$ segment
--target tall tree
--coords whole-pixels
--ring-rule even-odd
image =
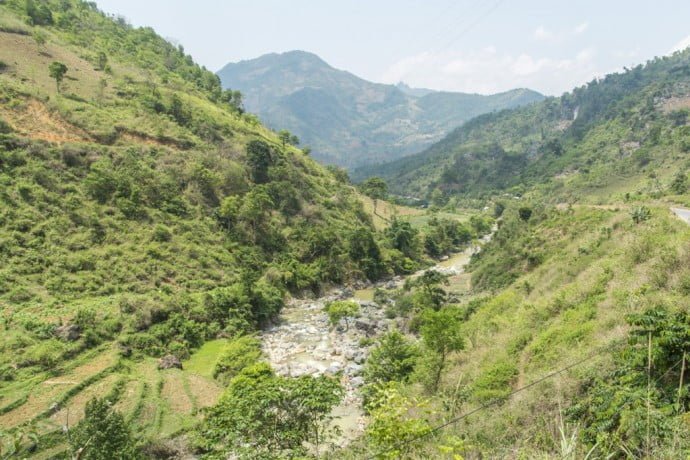
[[[422,340],[426,348],[433,353],[430,364],[432,373],[430,383],[430,388],[432,392],[437,391],[440,381],[442,373],[450,353],[464,349],[464,337],[461,331],[459,315],[457,310],[452,308],[445,308],[438,311],[428,310],[423,314],[423,323],[421,329]]]
[[[112,408],[111,403],[105,399],[96,398],[88,402],[85,409],[85,418],[72,430],[68,431],[69,441],[74,457],[83,460],[130,460],[140,458],[135,447],[135,442],[122,414]]]
[[[60,86],[63,79],[69,68],[64,64],[55,60],[54,62],[49,65],[49,74],[51,78],[55,79],[58,93],[59,93],[61,89]]]
[[[388,187],[386,183],[382,178],[378,177],[371,177],[366,180],[360,184],[359,188],[363,194],[369,197],[373,200],[374,208],[374,213],[378,212],[377,211],[377,201],[380,199],[385,199],[388,191]]]

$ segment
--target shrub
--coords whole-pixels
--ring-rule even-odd
[[[261,345],[259,340],[252,336],[244,336],[231,341],[227,344],[222,354],[214,366],[213,377],[226,383],[240,373],[244,369],[257,363],[261,358]]]
[[[518,373],[516,365],[507,361],[498,361],[476,379],[473,386],[473,397],[483,404],[497,399],[502,399],[508,396],[512,390],[511,385]]]
[[[158,242],[169,242],[172,238],[172,234],[169,228],[161,224],[157,224],[154,228],[152,236],[152,240]]]

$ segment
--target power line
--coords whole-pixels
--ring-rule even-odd
[[[513,391],[503,398],[497,398],[451,420],[435,427],[423,434],[401,442],[390,448],[378,452],[367,458],[369,460],[374,460],[379,456],[391,452],[409,444],[418,441],[427,437],[434,433],[476,413],[493,406],[501,402],[510,398],[514,395],[537,385],[542,382],[582,364],[590,360],[599,355],[603,351],[609,351],[603,348],[582,359],[563,368],[548,374],[524,386]]]
[[[399,443],[393,447],[378,452],[367,458],[369,460],[374,460],[379,456],[393,451],[411,443],[425,438],[436,432],[456,423],[461,420],[510,398],[514,395],[537,385],[553,377],[580,365],[590,360],[599,355],[604,351],[611,351],[607,348],[601,348],[588,356],[561,369],[552,372],[524,386],[513,391],[503,398],[497,398],[466,413],[454,418],[449,421],[435,427],[423,434]],[[654,384],[657,383],[666,376],[676,367],[682,362],[682,358],[672,366],[661,376],[654,380]]]
[[[487,17],[497,9],[506,0],[498,0],[487,10],[481,15],[473,22],[463,29],[453,38],[449,41],[443,46],[435,50],[437,51],[442,51],[448,48],[457,42],[462,37],[473,29],[483,21]]]

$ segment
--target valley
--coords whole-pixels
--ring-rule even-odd
[[[138,460],[149,459],[575,459],[677,459],[690,457],[690,91],[690,48],[682,48],[549,97],[525,88],[483,95],[369,82],[299,50],[229,64],[216,74],[198,63],[180,44],[83,0],[3,0],[0,9],[0,459]],[[516,82],[556,65],[549,79],[605,56],[584,53],[573,62],[503,58]],[[451,56],[437,77],[465,79],[475,69],[452,52],[417,57],[430,66]],[[586,33],[587,23],[565,33],[516,36],[515,42],[557,47]],[[261,49],[274,32],[266,26],[244,42],[221,45]],[[287,35],[279,47],[295,48]],[[481,78],[497,82],[495,71]],[[499,56],[487,47],[481,56]]]

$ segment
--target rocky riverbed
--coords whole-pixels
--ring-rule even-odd
[[[361,409],[361,398],[357,389],[364,383],[362,375],[363,366],[370,349],[367,339],[371,339],[387,330],[391,324],[391,320],[385,318],[383,309],[372,302],[353,299],[360,303],[361,314],[358,318],[350,319],[349,324],[341,323],[337,328],[330,328],[324,306],[329,301],[351,297],[353,293],[348,290],[331,292],[328,296],[317,299],[295,299],[282,311],[281,323],[263,332],[262,337],[264,353],[278,374],[295,377],[306,375],[339,375],[346,393],[341,405],[335,410],[336,423],[342,431],[344,440],[354,439],[362,432],[365,424],[364,415]]]
[[[385,317],[384,309],[370,300],[374,287],[393,289],[401,286],[405,279],[398,277],[368,289],[354,291],[346,288],[335,290],[318,299],[292,299],[282,312],[279,323],[262,332],[262,344],[265,355],[277,373],[284,376],[323,375],[339,376],[345,390],[343,402],[334,411],[335,423],[342,431],[341,443],[344,444],[357,437],[363,432],[366,422],[362,407],[361,395],[358,390],[364,383],[362,375],[363,366],[375,338],[395,326],[395,321]],[[343,321],[335,328],[330,327],[324,307],[328,301],[350,299],[360,303],[360,315],[347,324]],[[432,268],[451,276],[461,274],[473,253],[480,248],[475,246],[448,258]],[[418,276],[422,271],[410,276]]]

